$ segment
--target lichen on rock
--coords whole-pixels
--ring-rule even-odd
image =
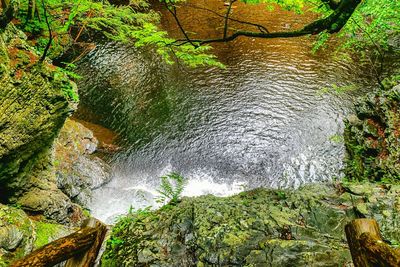
[[[86,206],[89,202],[91,198],[91,192],[109,181],[109,167],[105,161],[93,154],[97,149],[98,145],[98,141],[91,131],[80,123],[71,119],[67,119],[55,143],[55,159],[57,182],[58,187],[71,199],[75,202],[81,205]]]
[[[0,202],[17,202],[25,208],[37,212],[45,212],[48,208],[45,204],[50,202],[43,198],[51,195],[52,211],[46,214],[61,222],[65,222],[73,204],[57,189],[54,168],[52,161],[52,146],[55,138],[58,134],[65,120],[75,109],[68,92],[74,90],[74,85],[66,76],[61,73],[52,65],[46,62],[40,63],[38,54],[26,43],[26,36],[11,23],[5,28],[0,31],[0,180]],[[33,189],[36,201],[30,199]],[[57,210],[63,210],[66,212],[52,212]]]
[[[258,189],[225,198],[216,197],[211,195],[194,198],[183,198],[178,205],[167,205],[156,211],[143,210],[123,217],[115,226],[102,261],[102,266],[256,266],[344,266],[351,261],[344,233],[344,227],[347,222],[355,218],[363,212],[363,216],[376,218],[381,226],[385,239],[398,240],[400,232],[396,225],[400,214],[397,197],[400,192],[400,187],[384,188],[371,184],[327,185],[314,184],[295,190],[276,190]],[[357,211],[355,207],[364,206],[363,211]]]
[[[345,135],[345,143],[348,154],[346,161],[346,174],[350,179],[363,180],[392,182],[396,182],[400,181],[400,84],[389,90],[380,90],[374,93],[368,94],[359,101],[356,105],[356,114],[349,117],[346,122]]]

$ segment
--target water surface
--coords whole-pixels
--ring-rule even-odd
[[[333,142],[331,137],[343,133],[343,117],[351,111],[352,101],[359,91],[340,94],[320,94],[321,89],[333,85],[352,85],[365,89],[371,82],[361,69],[337,59],[329,50],[315,54],[311,53],[313,38],[259,40],[244,38],[225,44],[215,46],[214,52],[228,68],[224,69],[213,68],[187,69],[179,65],[168,66],[153,52],[113,43],[101,44],[82,61],[79,68],[84,77],[80,82],[81,98],[79,117],[102,124],[120,133],[122,149],[112,161],[112,170],[113,181],[105,187],[96,191],[92,206],[94,216],[105,219],[126,211],[130,205],[137,208],[155,204],[153,198],[159,185],[159,177],[172,171],[178,172],[190,180],[183,195],[217,194],[225,195],[256,187],[296,187],[302,184],[318,181],[329,181],[339,176],[344,152],[343,143]],[[239,5],[233,9],[243,18],[255,19],[272,30],[296,27],[305,21],[284,11],[277,11],[271,16],[263,16],[265,10],[253,7],[242,12]],[[196,11],[187,11],[180,16],[185,27],[199,31],[199,36],[206,34],[218,34],[219,19],[213,19],[202,16],[196,18]],[[165,17],[163,26],[173,34],[179,33],[171,17]],[[208,7],[218,11],[224,8],[219,1],[207,1]],[[206,1],[191,1],[198,6]]]

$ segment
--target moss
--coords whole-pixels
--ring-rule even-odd
[[[387,183],[393,183],[400,182],[400,108],[400,85],[387,90],[380,90],[369,94],[359,100],[356,104],[356,119],[347,119],[344,137],[347,152],[346,165],[345,171],[348,178],[355,180],[364,180],[377,181]]]
[[[45,222],[35,222],[36,234],[36,239],[34,245],[35,249],[39,248],[49,243],[64,230],[64,227],[58,224],[49,223]]]
[[[183,198],[181,202],[155,211],[145,210],[122,217],[114,227],[102,261],[102,266],[262,266],[331,266],[344,265],[351,260],[345,239],[344,225],[356,217],[355,208],[360,208],[366,217],[376,218],[381,226],[384,237],[390,240],[398,240],[400,232],[397,226],[400,215],[400,186],[385,188],[369,183],[352,183],[344,185],[308,185],[297,190],[274,190],[258,189],[225,198],[210,196],[203,196],[195,198]]]
[[[14,207],[2,205],[0,203],[0,266],[7,266],[12,260],[17,259],[22,257],[31,251],[33,245],[33,241],[35,233],[33,225],[31,221],[25,213],[21,209]]]

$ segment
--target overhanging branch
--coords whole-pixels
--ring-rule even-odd
[[[301,29],[293,31],[271,32],[261,32],[245,31],[241,30],[237,31],[230,35],[226,35],[222,38],[200,39],[187,39],[177,40],[177,43],[184,43],[205,44],[220,42],[227,42],[232,41],[241,36],[247,37],[258,38],[285,38],[298,37],[308,35],[313,35],[318,34],[324,31],[331,33],[337,33],[342,29],[357,7],[360,4],[361,0],[341,0],[336,9],[328,16],[324,18],[315,21],[305,26]]]

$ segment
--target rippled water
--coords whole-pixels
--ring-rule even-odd
[[[344,85],[352,84],[364,88],[370,82],[361,70],[335,59],[332,54],[322,53],[313,55],[310,51],[312,42],[308,37],[295,39],[265,40],[243,39],[216,47],[215,52],[226,65],[226,69],[213,68],[184,70],[178,66],[167,66],[152,52],[109,43],[100,45],[82,61],[79,68],[84,77],[80,82],[81,98],[79,117],[102,124],[119,132],[122,138],[123,150],[117,154],[113,161],[112,182],[104,188],[96,191],[92,206],[94,215],[104,219],[126,211],[131,204],[137,208],[155,204],[153,198],[159,185],[159,177],[174,170],[189,179],[184,195],[214,194],[225,195],[256,187],[288,187],[316,181],[328,181],[339,175],[344,151],[343,143],[332,142],[331,137],[343,131],[342,118],[349,112],[355,92],[338,95],[320,94],[320,90],[333,84]],[[173,32],[171,21],[166,20],[164,26]],[[274,25],[279,25],[281,16],[276,16]],[[298,22],[293,16],[291,26]]]

